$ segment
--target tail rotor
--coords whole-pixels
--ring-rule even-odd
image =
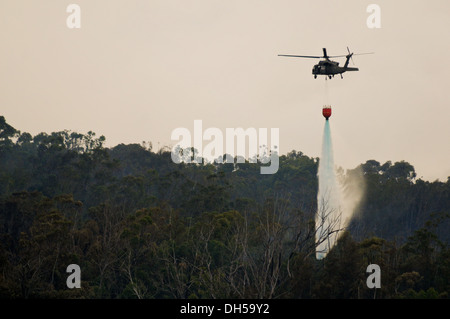
[[[352,57],[353,55],[353,53],[351,53],[348,46],[347,47],[348,53],[347,57],[351,59],[353,65],[355,65]]]

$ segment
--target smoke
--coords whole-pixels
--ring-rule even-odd
[[[321,157],[319,162],[318,175],[319,186],[317,199],[318,207],[316,218],[316,245],[316,259],[323,259],[326,255],[335,244],[341,231],[346,228],[352,217],[354,212],[361,200],[364,190],[364,184],[361,172],[356,169],[351,171],[346,175],[337,175],[334,162],[333,150],[330,126],[329,121],[325,121],[323,136]]]
[[[338,176],[338,182],[340,190],[341,205],[342,209],[342,214],[343,226],[347,227],[355,213],[356,213],[358,209],[362,199],[365,192],[365,183],[363,175],[362,167],[358,167],[352,170],[348,170],[346,174],[342,174]]]

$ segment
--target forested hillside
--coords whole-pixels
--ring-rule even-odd
[[[407,162],[385,163],[370,160],[351,170],[339,170],[341,182],[349,187],[353,176],[358,175],[365,193],[348,227],[337,244],[324,260],[315,260],[314,217],[317,205],[317,169],[319,159],[294,151],[280,157],[279,171],[272,175],[260,175],[260,164],[173,164],[169,149],[153,150],[150,143],[119,145],[112,148],[104,147],[105,137],[66,131],[33,135],[17,131],[0,116],[0,298],[349,298],[374,298],[374,291],[366,287],[366,266],[372,262],[380,265],[382,272],[382,288],[376,291],[376,298],[428,298],[447,297],[450,290],[450,252],[449,248],[450,178],[445,182],[430,182],[417,179],[414,167]],[[81,289],[66,289],[66,266],[77,263],[83,272]]]

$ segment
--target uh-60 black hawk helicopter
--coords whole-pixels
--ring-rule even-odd
[[[360,70],[356,67],[348,67],[349,61],[351,58],[353,63],[352,57],[354,54],[353,52],[352,54],[347,46],[348,53],[347,55],[329,56],[327,54],[326,48],[323,48],[323,56],[311,56],[289,55],[279,55],[277,56],[289,57],[312,58],[324,59],[314,66],[312,70],[312,75],[313,73],[315,80],[317,77],[317,75],[326,75],[330,80],[335,74],[340,74],[341,78],[343,78],[342,73],[349,71],[356,71]],[[343,67],[339,66],[338,62],[330,60],[330,58],[336,58],[339,57],[346,57],[346,61]],[[360,53],[355,55],[373,54],[373,52],[368,53]]]

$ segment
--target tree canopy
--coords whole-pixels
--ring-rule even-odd
[[[447,298],[450,290],[450,256],[449,245],[450,182],[431,182],[418,179],[414,167],[406,161],[381,163],[371,159],[353,169],[339,172],[344,185],[356,174],[362,175],[365,193],[349,225],[327,257],[322,260],[315,260],[314,218],[317,207],[317,169],[319,160],[295,150],[279,157],[279,172],[272,175],[261,175],[258,164],[246,163],[224,164],[211,163],[195,164],[174,164],[167,149],[154,151],[151,144],[120,144],[111,148],[104,147],[105,138],[90,131],[86,134],[64,131],[33,135],[15,129],[0,116],[0,298]],[[375,292],[365,285],[367,264],[377,263],[383,271],[382,288]],[[82,289],[66,289],[66,266],[74,263],[82,267]]]

